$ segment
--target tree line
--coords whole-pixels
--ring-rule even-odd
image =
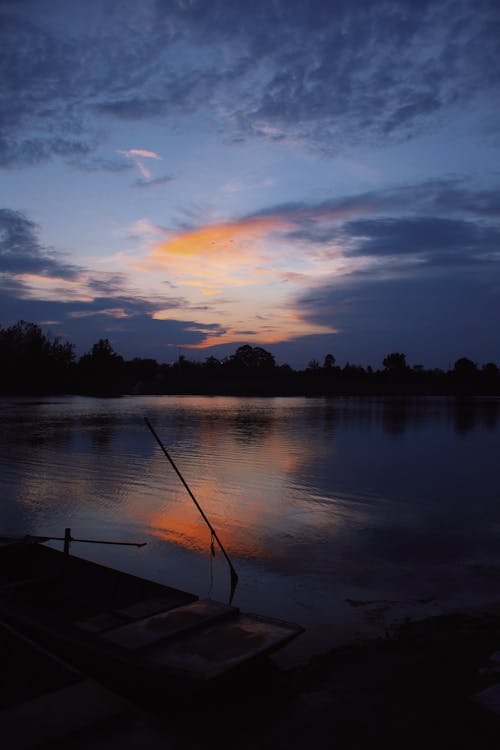
[[[76,358],[74,344],[47,336],[37,324],[21,321],[10,327],[0,327],[0,394],[5,395],[75,394],[108,396],[126,394],[288,395],[352,395],[356,394],[433,395],[468,395],[477,394],[496,395],[500,393],[500,368],[491,361],[480,366],[466,357],[459,358],[449,370],[425,369],[423,365],[408,365],[405,353],[391,352],[383,360],[379,369],[347,363],[340,367],[331,353],[326,354],[323,361],[311,360],[304,370],[294,370],[288,364],[277,365],[274,356],[262,347],[246,345],[238,347],[232,355],[220,360],[212,355],[200,363],[180,355],[174,364],[162,364],[151,358],[136,358],[126,360],[114,350],[107,338],[99,339],[85,355]]]

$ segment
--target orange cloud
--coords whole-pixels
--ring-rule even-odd
[[[161,242],[143,259],[134,264],[135,270],[157,274],[162,271],[168,272],[170,280],[181,286],[198,289],[203,295],[214,295],[230,287],[239,287],[261,283],[264,276],[271,280],[274,276],[272,253],[276,251],[280,241],[279,232],[285,230],[288,226],[287,222],[275,217],[261,217],[235,222],[220,222],[206,225],[196,229],[173,234],[166,240]]]
[[[273,321],[272,325],[266,324],[266,328],[257,325],[254,332],[241,335],[234,328],[219,335],[215,334],[208,334],[201,343],[194,344],[184,344],[185,349],[203,349],[222,344],[230,344],[236,341],[244,339],[247,343],[270,345],[291,340],[303,335],[339,333],[339,329],[332,326],[313,325],[302,321],[297,314],[293,319],[288,321],[278,318]]]
[[[157,310],[155,318],[195,322],[200,332],[205,323],[203,342],[193,345],[181,344],[187,348],[200,349],[244,340],[249,343],[269,345],[307,335],[339,332],[335,325],[323,326],[304,320],[295,308],[294,293],[298,285],[313,286],[324,283],[326,278],[339,279],[367,261],[361,258],[346,258],[342,244],[332,239],[326,243],[307,242],[308,231],[317,224],[328,227],[352,214],[362,212],[364,207],[345,207],[325,204],[317,206],[286,206],[272,214],[249,217],[234,221],[209,223],[194,229],[174,232],[154,246],[144,258],[134,263],[133,269],[149,275],[153,286],[167,281],[177,287],[187,303],[180,308]],[[230,289],[233,297],[228,303],[227,294]],[[303,233],[297,231],[305,226]]]
[[[270,232],[286,229],[288,223],[279,217],[262,217],[261,218],[249,219],[231,223],[218,223],[210,224],[200,228],[175,235],[170,239],[158,245],[153,252],[153,258],[160,261],[170,257],[181,256],[181,257],[190,256],[223,255],[230,258],[235,254],[240,258],[245,255],[245,251],[253,247],[257,241]]]

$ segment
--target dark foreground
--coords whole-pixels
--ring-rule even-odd
[[[209,703],[199,710],[199,731],[191,732],[191,738],[198,746],[248,749],[325,747],[358,749],[379,746],[386,748],[498,748],[500,741],[500,717],[472,698],[479,692],[500,681],[500,673],[488,668],[490,655],[500,649],[500,609],[499,613],[444,616],[402,626],[389,638],[337,649],[326,655],[314,658],[308,666],[257,682],[216,705]]]
[[[386,638],[340,648],[313,660],[304,667],[281,671],[270,660],[253,665],[244,672],[224,680],[189,700],[178,701],[157,687],[154,698],[147,696],[141,684],[130,694],[118,697],[120,685],[108,685],[107,703],[116,695],[120,703],[99,720],[88,723],[76,732],[69,730],[59,740],[32,747],[96,750],[101,748],[140,749],[206,750],[267,750],[317,748],[356,749],[376,747],[393,748],[465,748],[469,749],[498,748],[500,741],[500,715],[486,709],[474,696],[500,681],[500,671],[496,672],[490,657],[500,649],[500,607],[497,612],[443,616],[401,626]],[[53,720],[68,722],[77,707],[69,698],[68,705],[53,716]],[[18,684],[26,685],[23,676],[37,674],[32,664],[19,664]],[[94,698],[86,707],[86,711],[102,711],[101,698]],[[6,750],[19,747],[15,731],[7,740]],[[4,685],[11,699],[16,680]]]

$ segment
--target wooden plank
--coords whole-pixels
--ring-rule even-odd
[[[178,634],[220,619],[235,615],[240,611],[236,608],[208,599],[203,599],[184,606],[169,610],[141,620],[114,629],[102,634],[102,638],[124,648],[132,650],[139,649],[161,641]]]
[[[142,654],[143,661],[155,667],[162,667],[174,670],[196,679],[211,679],[227,672],[246,662],[273,650],[286,643],[304,630],[300,626],[255,615],[246,615],[240,614],[234,620],[219,622],[194,634],[190,634],[173,641],[153,646]]]
[[[130,621],[125,616],[112,612],[106,612],[75,621],[74,625],[80,629],[90,633],[101,633],[107,630],[120,627]]]
[[[173,589],[169,590],[167,586],[165,593],[144,599],[139,600],[127,606],[112,610],[116,613],[130,619],[139,619],[150,616],[156,613],[182,606],[193,601],[197,600],[197,596]]]

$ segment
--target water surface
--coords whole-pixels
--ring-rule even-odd
[[[144,423],[144,416],[149,417],[218,533],[240,576],[234,603],[245,609],[300,622],[308,633],[286,649],[283,659],[298,661],[329,646],[384,631],[400,620],[496,601],[500,593],[500,493],[499,472],[500,402],[461,404],[449,399],[347,399],[183,397],[137,397],[110,399],[68,397],[47,399],[0,399],[1,533],[61,535],[68,525],[77,537],[149,542],[143,549],[74,544],[72,552],[206,596],[227,600],[230,584],[223,555],[210,556],[210,533]]]

